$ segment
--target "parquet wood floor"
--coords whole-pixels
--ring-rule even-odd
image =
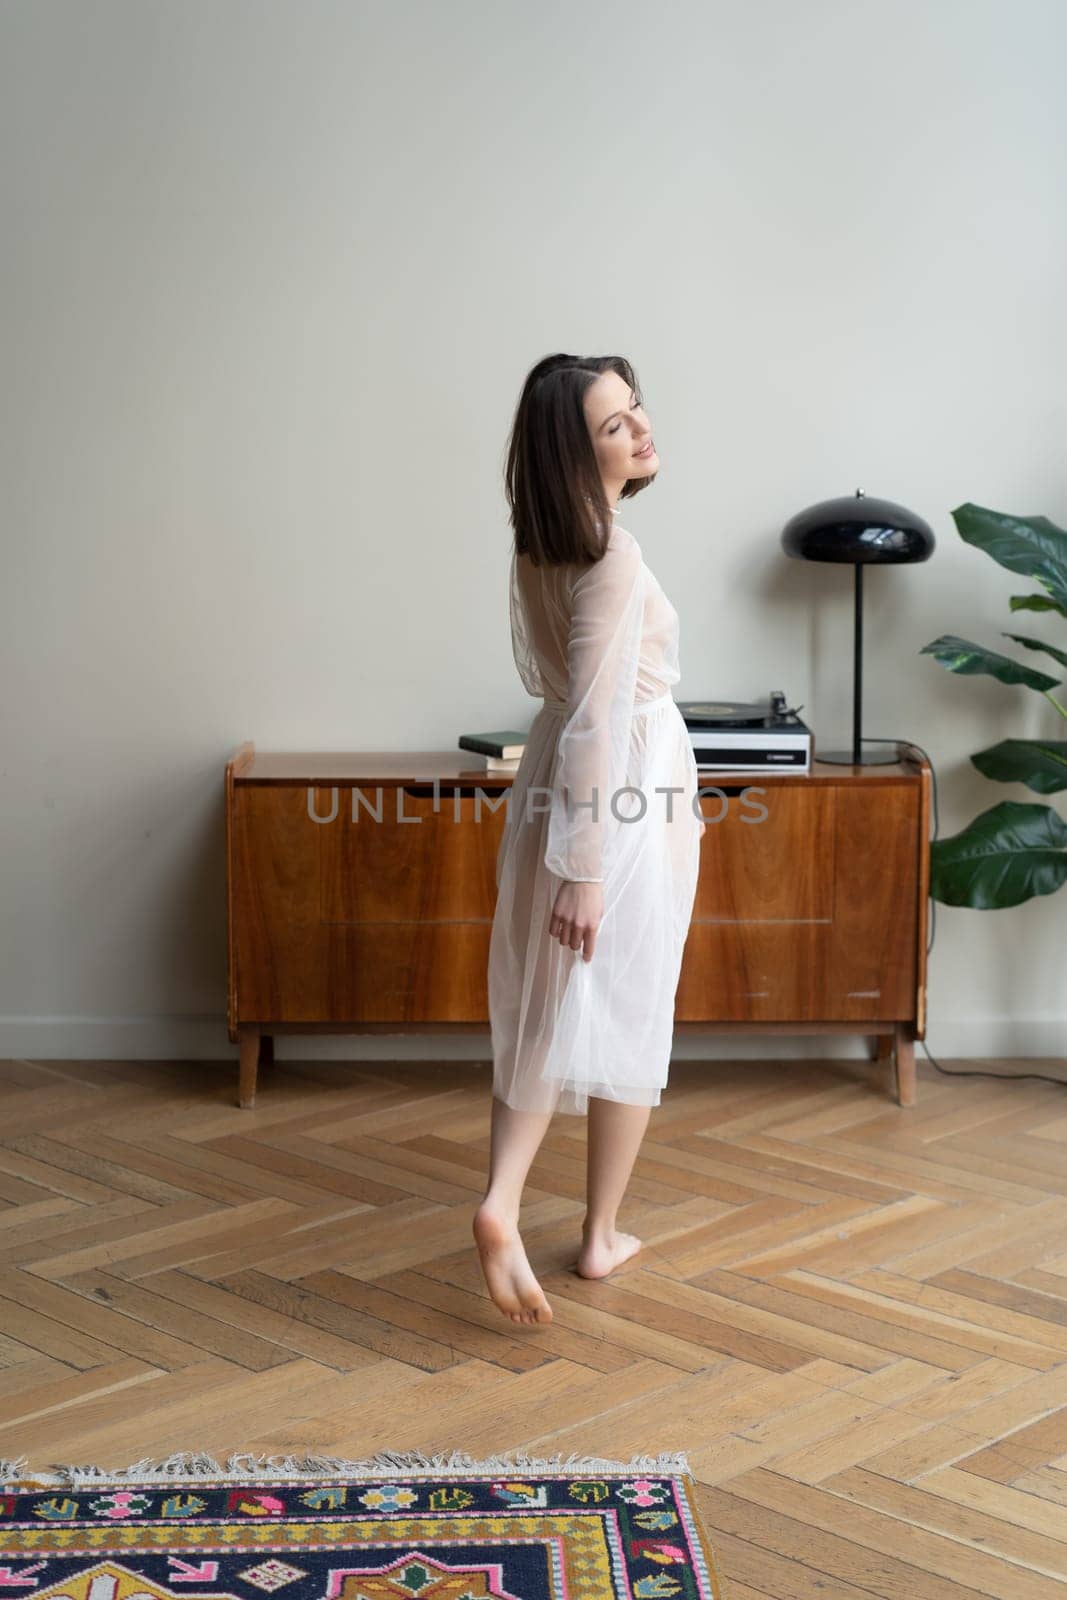
[[[905,1110],[887,1098],[887,1063],[678,1061],[651,1122],[619,1224],[643,1237],[643,1249],[610,1279],[591,1283],[572,1272],[584,1207],[584,1118],[556,1117],[534,1165],[524,1201],[523,1238],[556,1315],[546,1328],[516,1328],[488,1301],[471,1237],[471,1216],[484,1187],[489,1135],[489,1066],[464,1062],[266,1064],[256,1109],[238,1109],[233,1063],[0,1062],[0,1457],[115,1467],[180,1450],[369,1456],[379,1449],[613,1456],[685,1449],[734,1600],[863,1600],[1063,1600],[1067,1575],[1067,1094],[1059,1084],[946,1077],[920,1060],[918,1105]]]

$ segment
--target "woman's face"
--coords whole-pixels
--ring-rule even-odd
[[[585,414],[602,479],[617,490],[628,480],[654,475],[660,464],[652,439],[650,422],[639,402],[639,397],[615,371],[609,370],[599,375],[586,389],[583,402]]]

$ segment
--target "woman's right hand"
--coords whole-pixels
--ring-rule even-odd
[[[549,925],[549,936],[558,939],[562,946],[576,951],[582,950],[585,961],[592,959],[598,929],[603,916],[603,886],[601,882],[565,881],[557,892]]]

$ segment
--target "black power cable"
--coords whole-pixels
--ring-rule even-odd
[[[1009,1074],[968,1070],[964,1071],[955,1071],[943,1068],[928,1051],[924,1038],[918,1041],[934,1067],[944,1075],[954,1077],[986,1077],[1004,1081],[1008,1079],[1022,1081],[1029,1079],[1053,1083],[1062,1088],[1067,1088],[1067,1083],[1063,1079],[1035,1073]],[[862,736],[862,742],[877,742],[911,746],[920,751],[930,765],[932,784],[933,816],[933,830],[931,841],[937,838],[939,829],[938,792],[936,768],[928,753],[912,739],[890,739]],[[936,901],[930,894],[930,931],[927,947],[927,955],[933,946],[936,920]]]

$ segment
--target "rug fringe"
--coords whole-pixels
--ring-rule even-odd
[[[476,1460],[459,1450],[429,1456],[420,1451],[404,1452],[384,1451],[360,1461],[325,1455],[230,1455],[224,1467],[208,1454],[180,1451],[157,1461],[147,1458],[122,1468],[106,1469],[94,1464],[82,1465],[55,1464],[43,1471],[29,1470],[27,1457],[0,1460],[0,1484],[9,1488],[85,1484],[104,1488],[109,1485],[231,1482],[248,1480],[284,1482],[362,1476],[389,1479],[417,1478],[446,1472],[453,1474],[518,1476],[547,1474],[586,1475],[600,1473],[689,1474],[686,1452],[662,1452],[657,1455],[635,1455],[628,1461],[577,1455],[536,1458],[520,1453]]]

